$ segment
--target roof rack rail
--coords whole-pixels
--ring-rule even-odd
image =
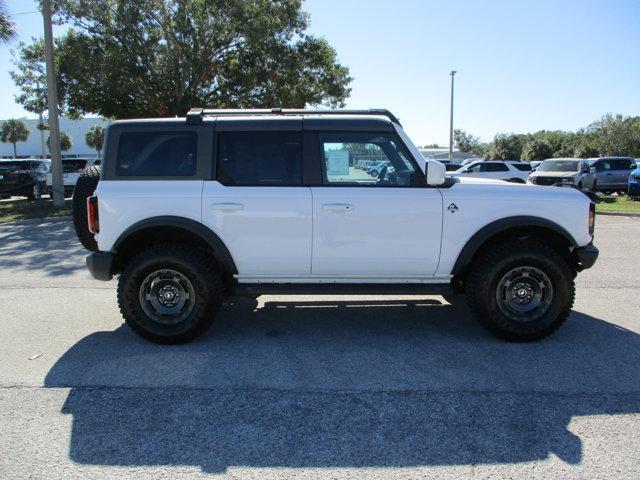
[[[396,116],[387,109],[372,109],[350,110],[324,110],[302,109],[285,109],[281,108],[261,109],[215,109],[193,108],[186,114],[186,123],[193,125],[200,124],[205,116],[230,116],[243,115],[247,116],[260,115],[378,115],[388,117],[392,122],[401,126],[400,122]]]

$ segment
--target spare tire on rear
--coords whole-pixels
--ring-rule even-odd
[[[89,251],[97,251],[98,247],[94,235],[88,230],[87,211],[87,206],[86,199],[94,194],[98,184],[100,176],[100,167],[93,166],[86,169],[78,179],[73,192],[72,208],[72,212],[74,227],[78,238],[81,244]]]

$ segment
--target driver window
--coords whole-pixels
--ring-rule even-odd
[[[323,164],[325,184],[336,185],[367,186],[412,186],[418,184],[421,173],[416,169],[394,135],[377,133],[365,134],[323,134],[319,135]]]

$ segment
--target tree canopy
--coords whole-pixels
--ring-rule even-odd
[[[501,133],[496,135],[491,143],[485,144],[481,143],[478,138],[462,130],[455,130],[454,137],[459,150],[474,152],[484,156],[488,159],[505,160],[542,160],[548,158],[570,157],[587,158],[602,156],[623,156],[640,157],[640,116],[630,117],[608,114],[586,127],[575,132],[565,131],[554,131],[542,130],[537,132],[525,134]],[[466,150],[472,148],[476,150]]]
[[[553,156],[553,150],[552,146],[549,141],[542,139],[536,139],[526,143],[522,150],[521,159],[531,161],[543,160],[549,158]]]
[[[99,153],[101,152],[104,141],[105,130],[103,126],[99,125],[93,125],[87,132],[85,136],[85,143],[90,147],[95,149]]]
[[[16,37],[15,29],[15,25],[9,16],[5,0],[0,0],[0,43],[8,43]]]
[[[17,156],[17,143],[26,141],[28,139],[30,132],[27,126],[23,121],[15,119],[9,119],[2,123],[0,127],[0,141],[4,143],[12,143],[13,145],[14,157]]]
[[[325,40],[306,34],[309,20],[301,6],[302,0],[142,0],[134,2],[123,0],[54,0],[55,19],[73,27],[64,35],[56,39],[56,63],[60,79],[59,96],[67,111],[78,114],[95,113],[105,117],[119,118],[184,115],[193,106],[223,108],[298,107],[309,105],[343,106],[350,93],[348,68],[338,62],[335,50]],[[27,72],[26,66],[18,65],[19,75]],[[35,43],[22,49],[37,50]]]
[[[486,149],[483,144],[479,138],[465,131],[457,128],[454,132],[454,142],[456,146],[459,150],[463,152],[472,153],[480,155],[484,154]]]
[[[72,138],[69,132],[60,132],[60,150],[63,151],[67,151],[71,149],[73,145],[72,142]],[[47,139],[46,144],[47,142],[47,146],[51,151],[50,142],[50,135]]]

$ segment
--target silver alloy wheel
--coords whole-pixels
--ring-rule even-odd
[[[516,321],[525,322],[537,320],[546,313],[553,299],[553,287],[549,278],[544,272],[537,268],[529,266],[515,268],[507,272],[499,281],[496,291],[496,298],[497,304],[502,313],[510,319]]]
[[[166,325],[171,325],[181,322],[190,315],[195,306],[195,291],[189,279],[179,272],[171,269],[161,269],[150,273],[141,284],[139,291],[139,302],[146,315],[156,322]]]

